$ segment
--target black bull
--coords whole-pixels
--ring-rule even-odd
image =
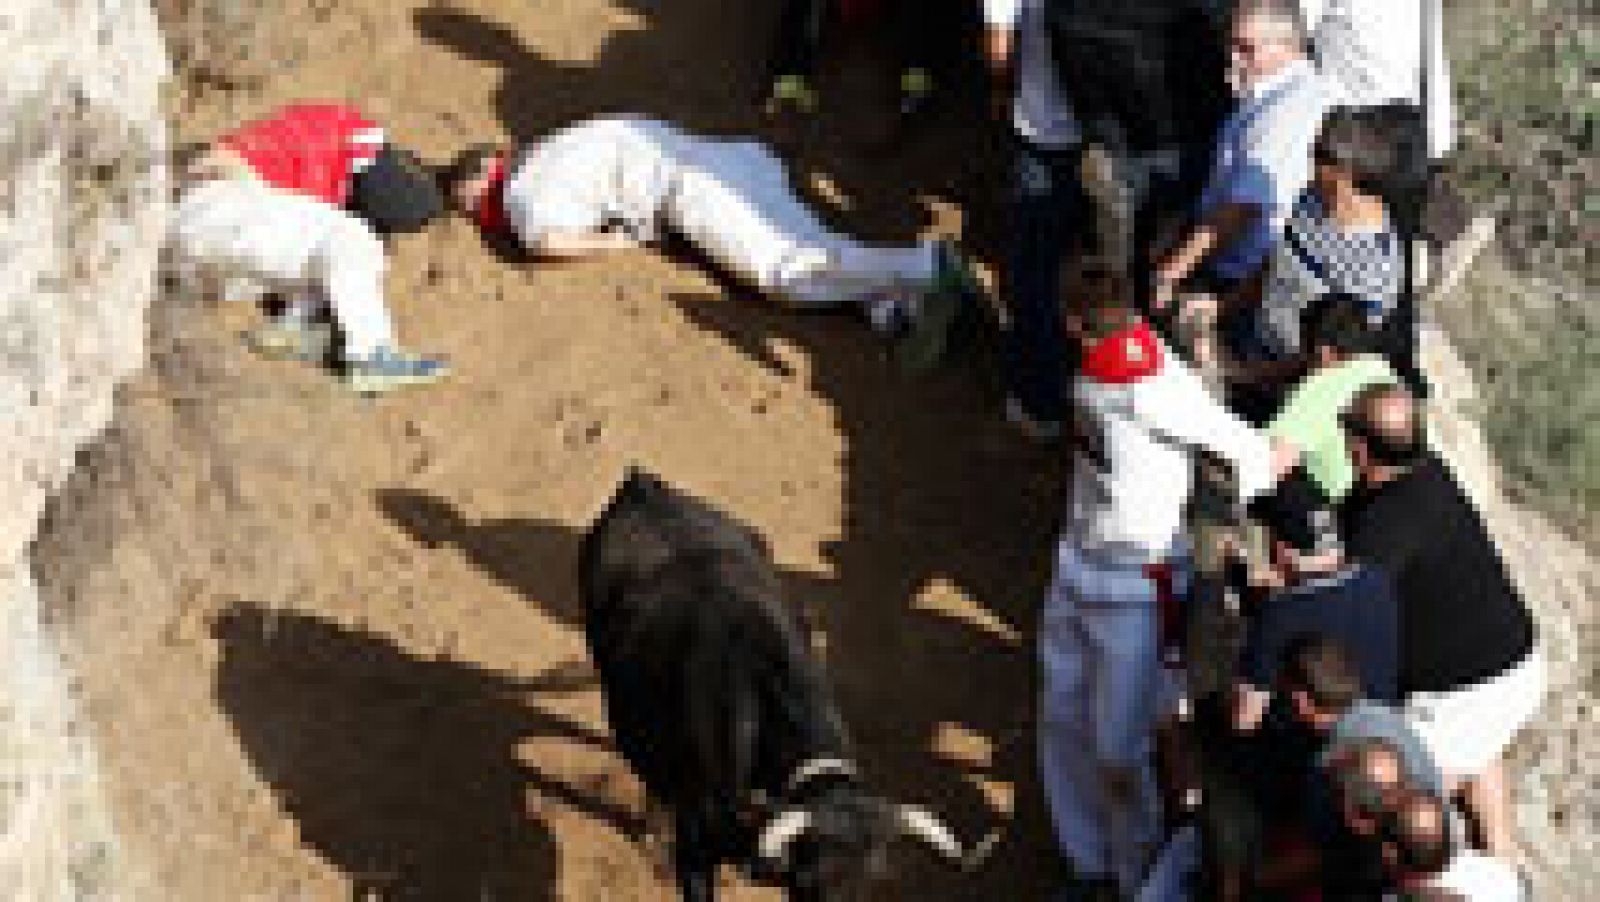
[[[588,644],[601,678],[606,710],[620,752],[657,802],[672,812],[675,829],[674,860],[684,899],[700,902],[715,898],[715,871],[723,862],[744,862],[754,875],[782,884],[794,900],[823,900],[866,870],[896,837],[918,838],[946,858],[970,867],[982,855],[968,854],[936,816],[916,807],[890,804],[867,791],[852,760],[847,732],[799,620],[782,599],[768,547],[752,529],[634,469],[584,539],[579,561]]]

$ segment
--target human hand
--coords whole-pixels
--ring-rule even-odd
[[[1253,732],[1260,727],[1273,695],[1269,692],[1243,683],[1235,684],[1234,692],[1233,719],[1236,731],[1246,733]]]

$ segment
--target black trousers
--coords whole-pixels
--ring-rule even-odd
[[[933,72],[947,71],[952,63],[960,58],[971,41],[969,26],[974,20],[970,8],[976,5],[958,0],[879,0],[884,20],[883,30],[888,39],[894,64],[901,70],[920,68]],[[774,79],[785,76],[814,77],[824,38],[839,22],[839,0],[783,0],[772,45],[771,75]]]

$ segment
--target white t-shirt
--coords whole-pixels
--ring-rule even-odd
[[[1066,97],[1060,86],[1044,14],[1046,0],[983,0],[984,23],[991,28],[1009,29],[1013,35],[1014,64],[1017,72],[1016,94],[1013,106],[1013,125],[1020,136],[1029,143],[1047,149],[1062,149],[1076,145],[1081,139],[1080,130]]]
[[[1427,884],[1431,888],[1449,891],[1470,902],[1523,902],[1524,894],[1520,879],[1514,867],[1502,860],[1470,848],[1457,851],[1446,870]],[[1391,894],[1385,900],[1398,900],[1399,896]]]
[[[1270,439],[1232,414],[1207,391],[1195,373],[1162,342],[1159,347],[1164,362],[1157,374],[1129,384],[1109,385],[1079,376],[1074,390],[1081,422],[1077,424],[1078,450],[1071,498],[1064,538],[1086,551],[1106,553],[1127,560],[1154,562],[1165,558],[1174,546],[1182,528],[1183,512],[1191,491],[1195,445],[1205,448],[1231,463],[1242,503],[1269,488],[1273,477]]]
[[[1311,43],[1318,67],[1328,79],[1332,103],[1362,107],[1375,106],[1396,100],[1417,103],[1421,90],[1421,61],[1426,53],[1429,67],[1427,96],[1422,103],[1429,127],[1429,156],[1439,160],[1455,146],[1454,113],[1449,68],[1444,46],[1443,13],[1441,0],[1300,0],[1302,14],[1311,27]],[[1426,48],[1423,35],[1424,5],[1429,6]]]
[[[679,130],[662,122],[634,116],[607,116],[581,122],[545,137],[523,151],[507,179],[504,192],[505,211],[513,229],[523,244],[536,245],[547,231],[594,231],[614,224],[642,242],[656,239],[662,212],[679,169],[679,150],[690,140]]]

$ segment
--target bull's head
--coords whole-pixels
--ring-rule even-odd
[[[865,793],[847,782],[801,805],[778,809],[766,822],[759,835],[755,849],[757,871],[784,884],[793,902],[813,902],[851,896],[850,889],[867,877],[882,871],[888,846],[901,839],[910,839],[923,845],[952,866],[967,870],[976,869],[988,856],[998,837],[991,835],[968,851],[938,817],[922,807],[893,804]]]

